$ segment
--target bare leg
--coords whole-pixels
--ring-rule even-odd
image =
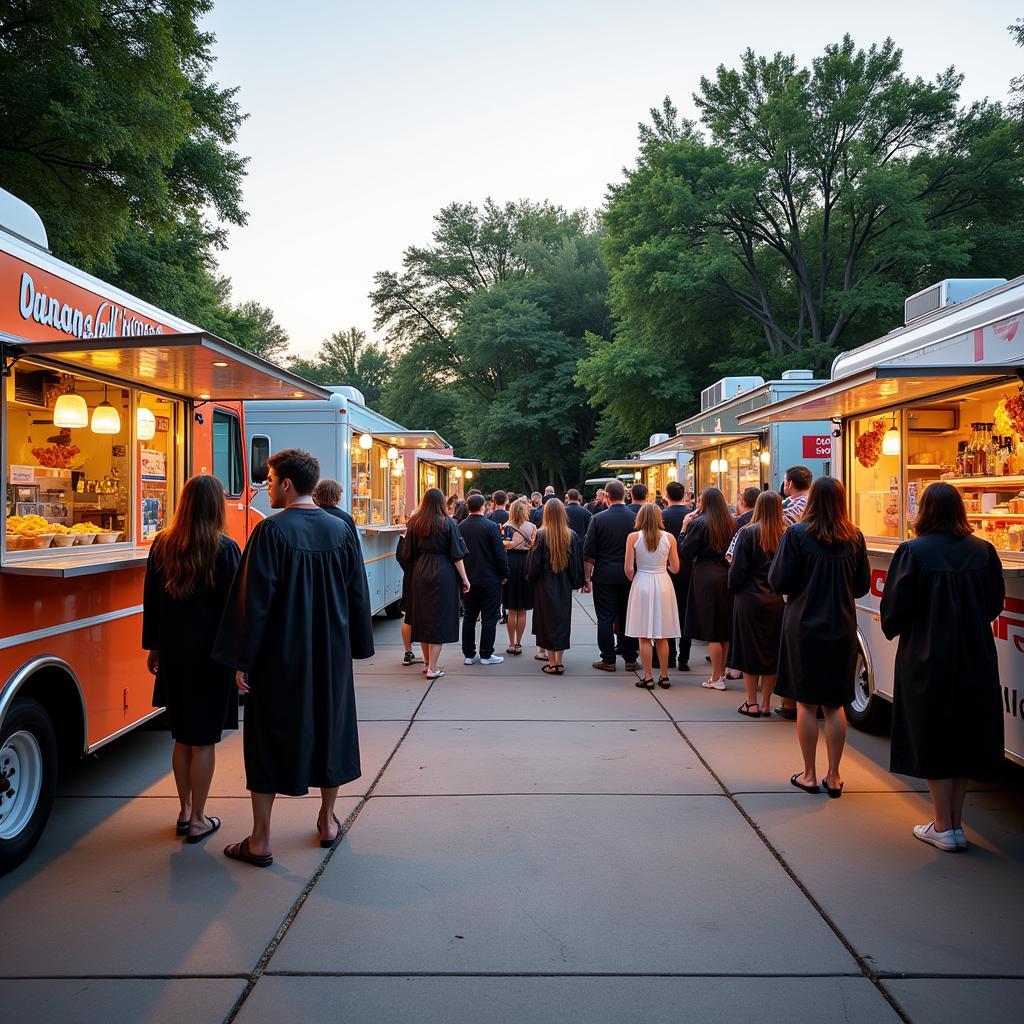
[[[668,638],[659,638],[655,641],[656,645],[661,677],[667,677],[670,663],[668,658],[669,642]]]
[[[215,746],[211,744],[191,747],[192,752],[190,778],[192,806],[192,812],[188,833],[194,835],[205,831],[213,824],[208,822],[205,815],[205,808],[214,773],[215,763]]]
[[[654,648],[650,638],[642,638],[639,640],[640,656],[643,672],[643,678],[648,679],[652,678],[653,672]]]
[[[549,664],[558,666],[563,664],[564,651],[548,651],[549,659]]]
[[[797,779],[804,784],[813,786],[818,784],[818,779],[816,773],[816,749],[818,738],[817,711],[816,706],[802,703],[797,703],[797,731],[802,756],[804,763],[804,770],[803,775]]]
[[[411,627],[407,622],[403,621],[401,632],[404,650],[408,652],[412,652],[412,632]]]
[[[942,779],[936,780],[928,779],[927,783],[933,803],[933,812],[936,831],[947,831],[954,827],[953,822],[952,804],[954,779]]]
[[[954,778],[953,782],[951,802],[951,810],[953,825],[954,828],[962,828],[962,813],[968,786],[969,780],[965,778]]]
[[[425,644],[425,658],[427,665],[427,670],[429,674],[437,671],[437,664],[443,645],[439,644]]]
[[[276,794],[269,794],[250,792],[253,811],[253,827],[249,840],[249,851],[257,856],[268,855],[272,854],[270,832],[272,811]]]
[[[758,676],[750,673],[744,672],[743,677],[744,686],[746,691],[746,703],[749,705],[757,705],[757,688]]]
[[[334,822],[336,800],[338,795],[339,787],[321,789],[321,806],[318,818],[318,825],[320,829],[321,840],[332,841],[337,837],[339,828]]]
[[[770,715],[771,711],[771,698],[773,693],[777,675],[761,676],[761,711],[763,715]]]
[[[832,788],[839,788],[841,784],[840,763],[845,746],[846,734],[846,724],[845,708],[840,707],[822,707],[825,717],[824,730],[828,761],[828,770],[825,777],[828,785]]]
[[[507,619],[506,626],[509,638],[508,643],[509,647],[513,647],[516,642],[516,631],[518,619],[518,611],[509,609],[507,613]]]
[[[517,615],[516,645],[521,646],[522,640],[525,633],[527,622],[527,614],[526,610],[518,610]]]
[[[726,660],[727,656],[728,644],[724,644],[719,642],[709,642],[708,647],[712,665],[712,678],[716,680],[724,678]]]
[[[177,742],[175,742],[172,754],[172,768],[180,805],[179,809],[178,820],[183,822],[191,819],[192,810],[190,776],[192,750],[191,746]]]

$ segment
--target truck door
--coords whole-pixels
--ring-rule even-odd
[[[245,463],[242,442],[241,418],[237,411],[218,406],[213,411],[212,433],[213,437],[212,472],[221,482],[225,490],[227,515],[227,533],[243,548],[246,542],[248,519],[247,513]]]

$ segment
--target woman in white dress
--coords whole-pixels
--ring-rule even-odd
[[[635,686],[650,689],[654,689],[653,668],[654,647],[656,643],[662,673],[668,664],[668,641],[681,635],[676,598],[669,572],[679,573],[678,548],[672,535],[663,529],[661,510],[653,503],[646,503],[641,507],[636,520],[637,531],[629,535],[626,546],[624,572],[632,582],[628,600],[625,632],[627,636],[639,638],[643,677]],[[667,675],[662,674],[658,681],[659,686],[666,689],[671,685]]]

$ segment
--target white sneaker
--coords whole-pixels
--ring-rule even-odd
[[[963,850],[968,849],[968,842],[966,838],[964,829],[962,827],[954,829],[955,838],[958,849]]]
[[[725,680],[721,678],[716,679],[711,679],[703,681],[700,685],[704,688],[722,691],[726,690]]]
[[[478,660],[476,656],[471,657],[464,657],[464,664],[468,666],[476,664]]]
[[[502,664],[505,660],[503,656],[493,655],[487,658],[480,658],[480,665],[495,665]]]
[[[914,835],[920,840],[944,851],[950,852],[958,850],[956,838],[956,830],[937,831],[933,821],[925,825],[916,825],[913,829]]]

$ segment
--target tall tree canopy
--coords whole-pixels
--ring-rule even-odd
[[[322,341],[320,349],[312,359],[300,358],[292,359],[289,364],[290,369],[309,380],[326,385],[349,385],[358,388],[363,394],[369,407],[379,407],[383,388],[391,378],[392,358],[386,349],[368,340],[365,331],[352,327],[346,330],[335,332]]]

